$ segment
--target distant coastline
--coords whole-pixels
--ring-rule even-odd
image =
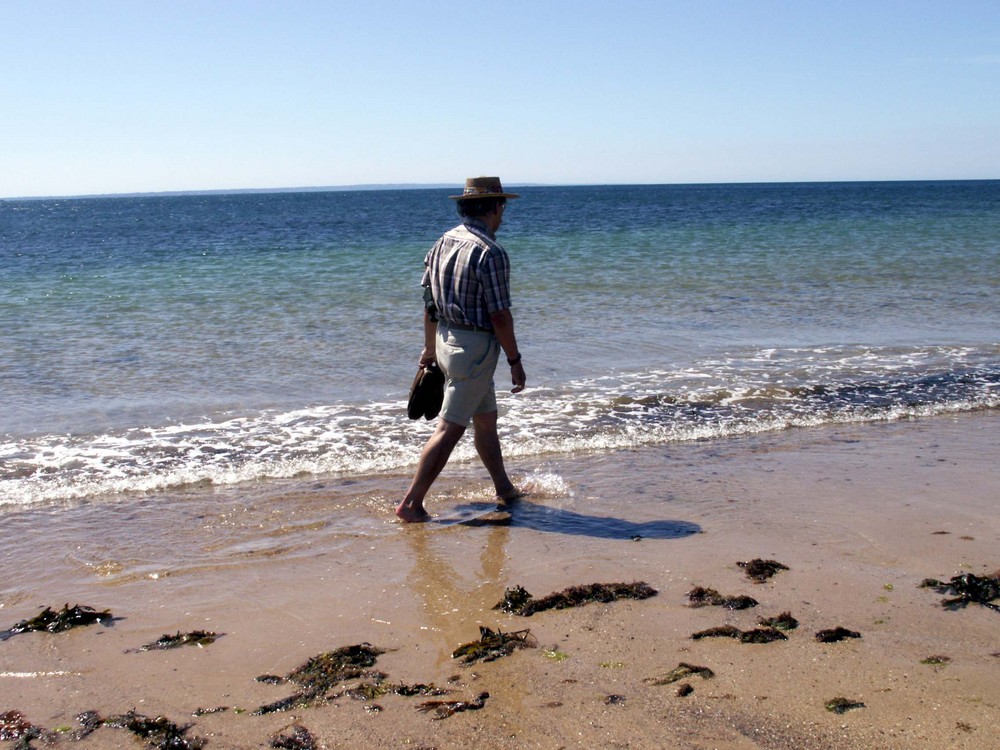
[[[210,189],[202,190],[187,190],[89,194],[11,197],[0,199],[13,201],[101,198],[132,198],[155,197],[260,194],[320,192],[335,192],[397,190],[441,189],[455,188],[455,184],[445,184],[387,183],[385,184],[365,184],[334,186],[295,187],[275,188]]]
[[[64,200],[120,198],[134,198],[265,194],[410,190],[460,189],[459,183],[370,183],[358,184],[322,186],[184,190],[30,196],[14,196],[0,197],[0,203],[17,201]],[[642,185],[673,185],[677,186],[698,185],[740,185],[853,184],[882,183],[889,184],[912,183],[948,183],[993,182],[1000,178],[954,179],[847,180],[763,181],[684,183],[614,183],[615,186]],[[510,182],[507,188],[564,187],[607,187],[611,184],[589,183],[542,183]]]

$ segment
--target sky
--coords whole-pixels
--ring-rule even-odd
[[[242,0],[5,0],[0,30],[0,198],[170,191],[419,183],[461,185],[468,175],[497,174],[508,184],[613,184],[1000,178],[1000,3],[995,0],[726,0],[503,0],[413,0]]]

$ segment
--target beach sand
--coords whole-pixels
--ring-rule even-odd
[[[59,634],[26,633],[0,641],[0,712],[17,709],[33,724],[51,730],[77,726],[74,716],[86,710],[168,717],[211,748],[262,748],[290,725],[302,725],[323,748],[675,748],[737,750],[756,748],[1000,748],[1000,613],[975,604],[949,611],[922,579],[993,573],[1000,565],[1000,416],[988,412],[900,422],[839,426],[606,454],[510,461],[512,472],[533,493],[513,509],[511,526],[403,525],[392,522],[392,508],[409,479],[402,475],[357,481],[315,479],[12,514],[2,520],[5,545],[0,629],[67,602],[109,609],[120,619]],[[255,682],[257,675],[286,675],[312,656],[365,641],[386,650],[375,666],[393,683],[432,683],[455,692],[441,699],[470,700],[488,691],[484,707],[439,720],[416,708],[429,697],[389,695],[366,701],[344,697],[319,705],[256,717],[253,709],[294,693],[294,686]],[[578,584],[646,581],[658,595],[519,617],[492,609],[508,587],[522,586],[538,597]],[[474,464],[449,465],[427,505],[434,514],[453,515],[457,506],[486,505],[483,472]],[[460,645],[478,638],[480,625],[509,632],[529,629],[533,646],[491,662],[462,665],[450,655]],[[692,632],[728,624],[744,630],[787,610],[801,623],[781,642],[748,645],[729,638],[691,639]],[[756,598],[760,605],[743,611],[689,606],[687,593],[697,585]],[[133,650],[165,634],[201,629],[226,634],[208,646],[137,653]],[[64,734],[57,744],[77,748],[136,748],[144,744],[125,731],[104,727],[77,743]],[[682,663],[711,668],[714,678],[687,677],[694,692],[681,698],[676,684],[652,684]],[[788,566],[765,583],[752,583],[737,562],[769,558]],[[863,636],[836,643],[817,643],[815,632],[840,625]],[[840,715],[827,711],[826,702],[840,696],[865,705]],[[196,708],[226,710],[193,717]]]

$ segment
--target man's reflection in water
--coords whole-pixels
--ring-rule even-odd
[[[510,530],[508,526],[491,526],[479,529],[457,526],[442,529],[427,524],[407,528],[405,536],[412,549],[414,563],[408,578],[409,587],[420,595],[424,605],[429,639],[437,649],[435,664],[443,669],[451,662],[451,654],[460,645],[479,639],[479,625],[496,629],[499,612],[493,612],[492,607],[502,599],[506,586],[503,573]],[[480,548],[478,571],[465,556],[467,551],[475,547]]]

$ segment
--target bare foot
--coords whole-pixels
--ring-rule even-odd
[[[429,521],[431,517],[422,506],[416,507],[407,506],[405,502],[401,502],[397,507],[395,511],[396,515],[405,523],[416,523]]]
[[[527,496],[529,493],[514,488],[509,492],[504,495],[497,495],[498,508],[509,505]]]

